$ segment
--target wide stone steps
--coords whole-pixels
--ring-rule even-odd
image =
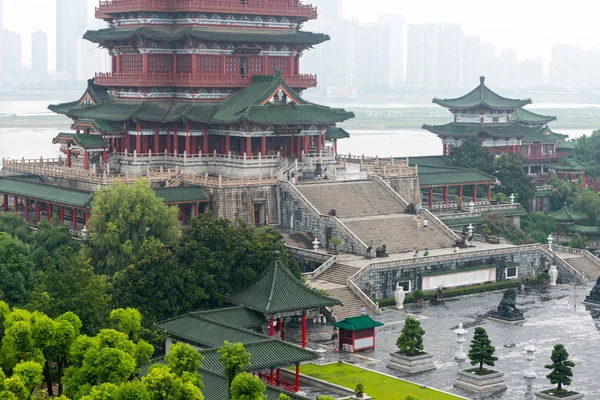
[[[371,216],[400,213],[404,213],[404,208],[397,198],[391,194],[378,183],[374,181],[354,181],[352,182],[336,182],[300,185],[296,187],[313,206],[322,214],[327,214],[333,209],[335,209],[338,217],[343,218]]]
[[[344,306],[333,306],[333,312],[337,319],[338,322],[346,318],[361,315],[361,308],[365,308],[368,313],[372,313],[368,306],[353,292],[347,287],[332,289],[327,291],[331,297],[340,300]]]
[[[427,228],[418,228],[411,215],[403,214],[396,214],[383,217],[354,219],[342,219],[343,223],[368,246],[372,243],[373,249],[386,244],[387,252],[391,254],[411,251],[415,248],[419,249],[421,255],[425,249],[430,249],[449,248],[454,246],[454,240],[447,235],[440,229],[436,225],[429,223]]]
[[[346,285],[348,278],[358,272],[359,268],[341,264],[334,264],[323,273],[317,277],[317,279],[331,282],[342,285]]]
[[[594,263],[582,255],[578,257],[563,258],[565,262],[566,262],[570,265],[576,270],[584,274],[585,277],[591,282],[595,282],[600,275],[600,266]],[[558,251],[557,253],[560,257],[561,254]]]

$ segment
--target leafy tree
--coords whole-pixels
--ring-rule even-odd
[[[484,328],[476,327],[474,332],[474,336],[471,343],[468,356],[472,365],[476,365],[479,364],[479,373],[485,372],[484,371],[483,365],[494,366],[498,358],[493,356],[496,347],[491,346],[491,342]]]
[[[141,322],[142,318],[140,313],[137,309],[133,308],[119,308],[111,311],[110,315],[110,319],[117,322],[119,331],[127,334],[130,339],[135,341],[138,339],[139,333],[141,329]]]
[[[506,239],[516,245],[530,243],[531,239],[518,227],[514,225],[512,218],[505,217],[503,213],[490,213],[483,217],[482,233],[496,236],[500,236]]]
[[[143,383],[139,379],[135,379],[119,386],[115,394],[115,398],[121,400],[150,400],[150,396],[148,391]]]
[[[138,180],[132,186],[117,182],[105,189],[96,192],[93,200],[91,217],[88,223],[90,238],[89,242],[98,271],[111,275],[131,264],[145,239],[153,237],[165,243],[172,243],[178,235],[177,222],[177,209],[173,207],[167,207],[156,195],[147,180]]]
[[[280,393],[279,398],[279,400],[290,400],[290,398],[287,394],[283,393]]]
[[[59,223],[58,219],[54,218],[51,223],[45,220],[40,221],[36,231],[32,234],[30,243],[32,254],[32,259],[38,270],[44,270],[54,263],[54,259],[58,251],[63,251],[67,249],[72,249],[74,254],[80,250],[80,242],[72,238],[68,225]]]
[[[405,325],[402,330],[401,334],[397,340],[396,344],[400,351],[400,353],[411,357],[415,355],[419,351],[424,351],[423,340],[423,336],[425,333],[419,321],[412,317],[407,317],[405,320]]]
[[[187,372],[192,374],[197,373],[201,365],[203,357],[198,351],[191,346],[182,342],[171,345],[169,353],[166,357],[169,367],[175,374],[182,375]]]
[[[494,160],[494,155],[490,153],[488,149],[482,146],[481,141],[475,134],[463,140],[460,146],[452,148],[450,158],[455,166],[459,167],[476,169],[488,173],[492,173]]]
[[[317,397],[317,400],[335,400],[335,398],[331,396],[321,395]]]
[[[534,212],[523,215],[521,218],[521,228],[531,240],[534,243],[546,243],[548,235],[553,233],[556,229],[556,224],[554,220],[540,212]]]
[[[16,365],[14,369],[14,376],[20,377],[26,390],[27,390],[30,397],[36,388],[41,386],[42,382],[42,366],[35,362],[27,361],[29,362],[22,362]]]
[[[547,184],[553,185],[551,200],[551,204],[552,210],[558,210],[563,207],[565,203],[571,204],[575,196],[579,189],[577,187],[577,183],[568,181],[565,175],[562,179],[558,179],[557,175],[553,174],[547,182]]]
[[[530,176],[525,175],[523,164],[523,155],[515,153],[509,153],[500,155],[494,159],[492,173],[500,182],[500,188],[508,196],[513,192],[520,203],[528,210],[530,203],[535,193],[536,189],[535,184]]]
[[[253,377],[250,373],[244,372],[236,376],[231,385],[231,400],[262,400],[266,399],[266,395],[264,394],[266,387],[264,383],[258,378]]]
[[[571,379],[573,375],[572,369],[575,365],[572,361],[568,360],[569,355],[568,353],[562,344],[555,344],[551,357],[552,364],[545,365],[545,368],[552,371],[546,376],[552,384],[557,384],[557,393],[560,393],[563,385],[567,386],[571,384]]]
[[[155,365],[150,368],[149,373],[141,380],[148,392],[150,400],[203,400],[204,398],[199,387],[195,385],[192,381],[185,381],[170,370],[169,366],[159,365]]]
[[[242,372],[244,368],[250,365],[251,354],[247,352],[242,343],[231,343],[227,341],[224,341],[224,345],[219,350],[220,356],[221,354],[220,360],[224,368],[224,375],[228,378],[230,389],[236,376]]]
[[[588,241],[587,240],[584,236],[578,235],[576,235],[571,237],[568,244],[569,247],[581,249],[586,249],[589,245]]]
[[[116,307],[137,307],[144,317],[144,325],[148,326],[157,321],[163,320],[173,315],[180,315],[190,310],[203,308],[208,297],[199,281],[194,267],[184,263],[179,263],[171,251],[163,244],[156,240],[147,240],[143,245],[134,263],[115,275],[112,285],[112,294],[113,302]]]
[[[0,213],[0,232],[4,232],[16,237],[25,243],[30,243],[32,235],[32,231],[25,221],[20,215],[12,213]]]
[[[29,247],[18,239],[6,233],[2,232],[0,234],[0,297],[11,305],[23,305],[27,303],[29,292],[31,290],[34,280],[34,265],[29,256]]]
[[[408,396],[405,396],[403,400],[420,400],[416,397],[411,395],[406,395]]]
[[[583,220],[581,223],[585,225],[597,226],[599,224],[600,212],[600,196],[591,189],[581,189],[576,192],[571,208],[575,211],[587,215],[587,219]]]

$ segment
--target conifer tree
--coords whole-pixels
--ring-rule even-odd
[[[423,340],[423,336],[425,333],[419,321],[412,317],[407,317],[405,320],[405,325],[400,336],[397,340],[396,344],[399,349],[400,354],[406,355],[410,357],[414,356],[417,351],[424,351]]]
[[[569,355],[568,353],[562,344],[555,344],[551,357],[552,364],[545,365],[545,368],[549,369],[552,371],[546,376],[552,384],[557,384],[557,393],[560,393],[563,385],[567,386],[571,384],[571,378],[573,375],[571,368],[575,366],[573,362],[568,360]]]
[[[472,365],[476,365],[479,364],[479,371],[481,374],[484,370],[482,365],[494,366],[498,358],[493,356],[496,347],[491,346],[491,342],[484,328],[476,327],[474,332],[474,336],[471,342],[470,348],[468,356]]]

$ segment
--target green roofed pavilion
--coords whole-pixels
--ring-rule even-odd
[[[511,114],[510,118],[510,122],[515,122],[519,121],[528,124],[532,123],[539,124],[545,124],[552,121],[556,120],[556,116],[548,116],[532,112],[524,108],[518,108]]]
[[[531,99],[511,99],[500,96],[485,86],[485,77],[480,77],[480,85],[476,88],[464,96],[452,99],[433,99],[433,103],[440,105],[443,107],[451,109],[471,109],[480,106],[486,106],[492,109],[501,110],[514,110],[531,103]]]
[[[367,315],[363,315],[355,317],[347,318],[339,322],[332,323],[331,325],[336,327],[350,331],[358,331],[383,326],[384,324],[374,320]]]
[[[101,135],[93,134],[83,134],[63,133],[59,133],[53,140],[53,144],[60,143],[65,143],[70,142],[73,144],[82,148],[105,148],[109,146],[109,143],[103,139]]]
[[[375,328],[385,324],[375,321],[367,315],[363,315],[355,317],[347,318],[344,320],[331,324],[335,327],[339,328],[339,350],[343,351],[345,346],[351,346],[351,352],[363,350],[375,349]]]
[[[583,214],[578,213],[572,210],[568,207],[566,203],[560,210],[548,214],[548,218],[549,217],[557,221],[557,223],[564,224],[571,224],[575,222],[575,221],[579,221],[587,218],[587,216]]]

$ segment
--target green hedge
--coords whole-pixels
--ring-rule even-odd
[[[519,288],[522,279],[513,279],[499,282],[491,282],[470,286],[446,289],[443,293],[444,298],[450,298],[473,294],[512,288]],[[379,306],[382,307],[392,306],[396,304],[394,297],[390,297],[379,300]],[[435,291],[424,292],[424,299],[425,301],[433,299],[435,296]],[[408,294],[405,299],[405,303],[412,303],[414,300],[412,294]],[[535,283],[534,278],[530,278],[530,284]]]

